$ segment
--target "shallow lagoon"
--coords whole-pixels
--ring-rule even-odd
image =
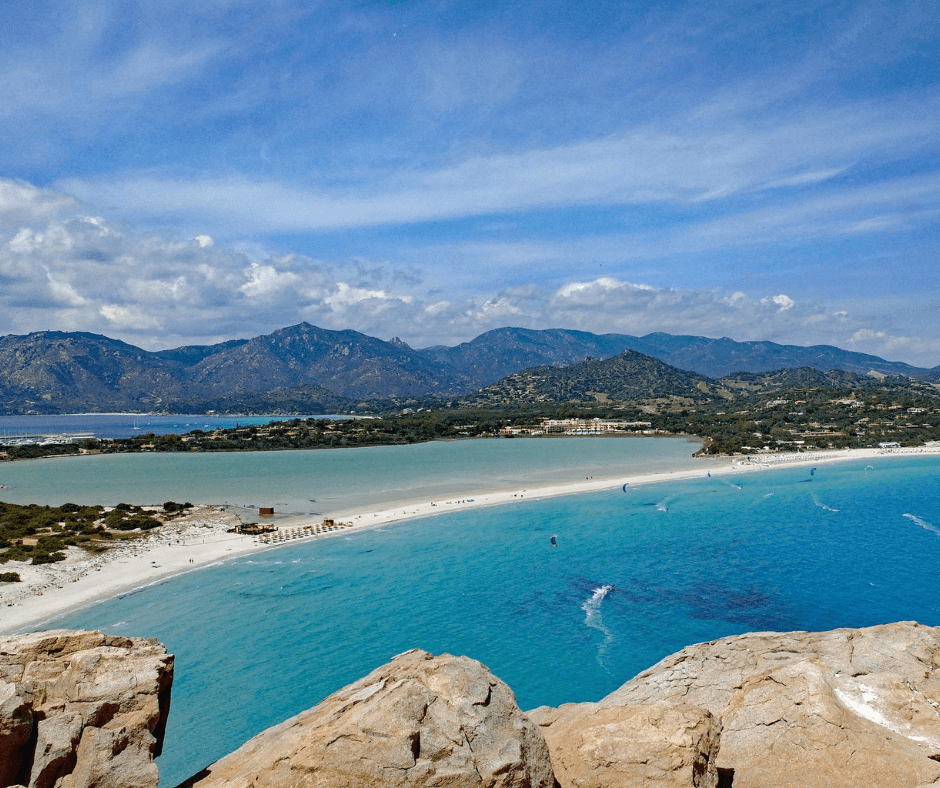
[[[600,476],[701,467],[708,465],[691,457],[701,444],[678,438],[598,438],[486,439],[433,442],[413,445],[300,451],[99,455],[0,463],[0,484],[10,488],[0,492],[0,499],[15,503],[61,504],[65,502],[115,504],[123,501],[136,504],[161,503],[167,500],[252,506],[275,506],[279,512],[321,514],[379,506],[390,501],[426,500],[489,489],[514,489],[589,476]]]

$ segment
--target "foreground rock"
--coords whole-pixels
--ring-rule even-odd
[[[60,630],[0,639],[0,786],[21,785],[38,788],[157,788],[159,775],[152,759],[160,753],[169,708],[174,658],[155,640],[104,635],[98,632]]]
[[[510,689],[481,664],[465,657],[434,656],[418,650],[404,653],[357,682],[337,692],[313,708],[262,733],[184,784],[201,788],[347,788],[363,786],[433,786],[514,788],[552,788],[554,781],[548,751],[540,731],[521,712]]]
[[[695,704],[721,719],[723,725],[717,767],[733,780],[733,788],[773,788],[783,786],[841,788],[940,785],[940,629],[909,622],[859,629],[843,629],[822,633],[750,634],[687,647],[644,672],[595,705],[603,713],[655,704]],[[558,759],[550,727],[545,731],[558,774]],[[583,719],[587,722],[597,713],[590,710]]]
[[[718,785],[717,758],[721,728],[720,721],[706,710],[685,703],[655,703],[639,706],[617,706],[601,707],[594,703],[564,705],[556,709],[543,707],[527,714],[539,726],[547,742],[556,779],[563,788],[614,788],[631,786],[655,788],[714,788]]]

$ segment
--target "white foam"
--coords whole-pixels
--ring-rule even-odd
[[[940,537],[940,529],[937,528],[916,515],[909,513],[904,513],[903,516],[909,519],[922,528],[934,533]]]
[[[816,506],[830,512],[839,512],[840,510],[829,506],[820,502],[816,496],[813,496],[813,499]]]
[[[604,599],[614,586],[605,584],[594,589],[591,597],[581,607],[586,614],[585,621],[586,626],[596,629],[604,634],[604,641],[598,646],[598,663],[604,666],[603,660],[606,655],[608,645],[613,641],[613,635],[603,622],[600,610],[601,605]]]

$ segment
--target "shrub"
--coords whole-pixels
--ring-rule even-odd
[[[149,516],[141,514],[137,514],[130,517],[124,517],[119,513],[113,512],[104,520],[107,527],[113,530],[128,531],[136,529],[147,530],[158,527],[162,524],[159,520]]]
[[[168,501],[163,503],[163,510],[166,512],[180,512],[193,507],[192,504],[188,502],[180,504],[173,501]]]
[[[38,538],[35,550],[39,552],[51,552],[62,549],[64,545],[62,540],[59,538],[51,536],[42,536]]]
[[[31,563],[35,565],[51,563],[65,560],[66,557],[64,553],[58,552],[44,552],[42,553],[34,553]]]
[[[0,582],[22,582],[19,573],[15,572],[4,572],[0,574]]]
[[[5,563],[9,561],[25,561],[29,560],[32,549],[31,547],[24,547],[19,545],[15,545],[4,552],[0,554],[0,563]]]

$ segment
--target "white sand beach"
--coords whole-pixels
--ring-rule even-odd
[[[388,500],[383,509],[352,509],[328,514],[338,522],[352,523],[350,527],[315,535],[300,530],[315,523],[309,516],[277,521],[281,534],[290,529],[294,535],[273,545],[257,537],[227,532],[240,521],[236,514],[223,507],[204,505],[195,507],[187,516],[168,523],[145,537],[116,547],[103,554],[92,555],[78,548],[69,548],[67,561],[36,566],[11,561],[2,570],[19,572],[23,582],[0,584],[0,635],[55,627],[53,619],[70,610],[212,564],[249,553],[276,549],[281,545],[299,543],[453,511],[611,489],[625,484],[640,485],[694,478],[709,473],[713,476],[756,473],[782,467],[809,466],[832,462],[925,454],[940,455],[940,445],[910,449],[860,449],[760,455],[749,458],[704,459],[698,468],[677,471],[588,479],[508,490],[455,489],[453,496],[432,500]]]

